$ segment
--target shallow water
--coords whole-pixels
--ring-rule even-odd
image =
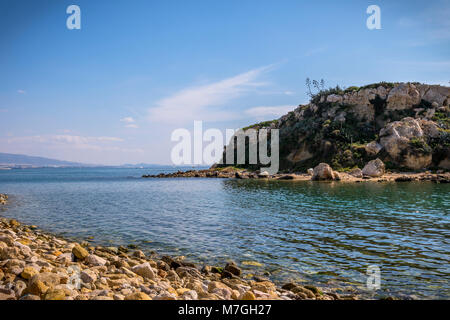
[[[314,182],[234,180],[204,178],[140,179],[141,174],[151,174],[174,169],[110,169],[104,168],[64,169],[31,169],[0,171],[0,192],[11,195],[11,202],[0,212],[2,216],[13,217],[51,232],[78,239],[95,236],[94,243],[105,245],[126,245],[134,242],[142,248],[172,255],[184,255],[191,261],[223,265],[226,260],[232,259],[245,268],[247,274],[263,274],[279,282],[291,279],[302,279],[317,285],[355,289],[366,297],[392,295],[401,297],[413,295],[422,298],[450,298],[450,185],[429,183],[376,183],[370,182],[355,184]],[[367,277],[366,270],[369,265],[377,265],[381,270],[381,290],[371,291],[366,288]]]

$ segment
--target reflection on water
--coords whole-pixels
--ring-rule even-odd
[[[428,183],[362,183],[358,184],[207,179],[138,179],[142,173],[153,173],[148,170],[112,169],[37,169],[0,173],[0,192],[12,194],[12,201],[2,215],[17,218],[31,224],[36,224],[47,230],[74,237],[83,238],[94,235],[97,244],[127,244],[134,242],[147,249],[174,255],[185,255],[191,260],[223,264],[226,259],[233,259],[253,274],[267,274],[277,281],[300,278],[327,286],[353,285],[364,291],[367,265],[378,265],[381,269],[381,295],[413,295],[430,298],[450,298],[450,245],[450,210],[449,185]]]

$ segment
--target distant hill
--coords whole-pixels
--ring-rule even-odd
[[[86,167],[91,165],[74,162],[52,159],[41,157],[4,153],[0,153],[0,167]]]
[[[177,167],[185,169],[191,166],[179,166],[154,164],[142,163],[134,164],[112,165],[96,165],[74,162],[52,159],[41,157],[32,156],[15,154],[4,153],[0,153],[0,169],[11,168],[29,168],[52,167],[98,167],[121,168],[172,168]],[[192,168],[207,168],[204,166],[192,166]]]

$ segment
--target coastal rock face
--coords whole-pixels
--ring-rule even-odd
[[[321,163],[328,163],[335,170],[357,167],[363,168],[368,162],[377,158],[383,161],[389,169],[409,169],[413,170],[432,169],[437,170],[441,169],[448,170],[450,166],[450,87],[415,83],[387,83],[383,82],[362,87],[351,87],[347,89],[336,88],[322,91],[313,96],[309,104],[299,106],[289,113],[274,121],[268,121],[250,126],[243,129],[267,129],[269,133],[274,129],[279,129],[280,172],[304,172],[309,168],[313,168]],[[241,165],[244,169],[258,170],[262,165]],[[218,164],[216,168],[227,166]]]
[[[378,159],[370,161],[363,169],[361,173],[365,176],[374,177],[378,177],[382,176],[385,172],[385,166],[383,162],[379,159]]]
[[[387,99],[387,110],[402,110],[410,108],[412,106],[419,104],[421,99],[420,94],[415,85],[407,83],[403,83],[390,90]]]
[[[418,120],[408,117],[401,120],[390,123],[380,131],[380,143],[388,154],[391,161],[398,163],[405,167],[416,170],[429,167],[432,163],[432,150],[427,143],[431,138],[439,136],[439,131],[437,127],[433,122],[425,120]],[[422,128],[421,123],[426,128],[427,136]]]

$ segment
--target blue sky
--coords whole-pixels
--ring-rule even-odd
[[[204,128],[239,128],[255,122],[276,118],[306,101],[305,78],[325,79],[327,86],[361,85],[381,81],[413,81],[450,85],[450,1],[262,1],[203,1],[199,0],[185,1],[95,1],[65,0],[41,1],[1,0],[0,8],[0,152],[19,153],[90,163],[113,164],[144,162],[170,164],[171,132],[177,128],[192,129],[194,120],[204,120]],[[381,30],[369,30],[366,26],[366,8],[373,3],[381,8]],[[81,30],[70,30],[66,28],[67,8],[72,3],[81,8]]]

